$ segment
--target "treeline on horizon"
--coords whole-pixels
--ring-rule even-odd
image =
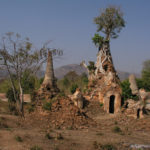
[[[80,75],[79,75],[74,71],[70,71],[61,79],[56,79],[57,81],[57,85],[61,92],[62,93],[65,95],[73,94],[75,92],[76,88],[80,88],[82,92],[83,93],[85,94],[89,89],[87,88],[88,84],[88,78],[86,74],[84,73]],[[39,89],[41,84],[42,84],[44,77],[40,78],[39,78],[35,75],[30,75],[30,72],[24,72],[23,77],[22,83],[25,95],[26,94],[31,94],[31,96],[33,92]],[[143,68],[141,72],[141,78],[138,78],[136,79],[137,83],[139,89],[142,88],[146,90],[146,91],[150,91],[150,60],[148,60],[143,63]],[[129,99],[134,99],[136,100],[137,98],[134,94],[133,96],[130,88],[130,84],[128,79],[125,80],[121,81],[120,86],[121,84],[122,92],[122,97],[124,100]],[[11,96],[9,95],[13,94],[9,79],[8,78],[0,80],[0,93],[6,93],[7,97],[10,98]],[[15,79],[15,74],[14,77]]]

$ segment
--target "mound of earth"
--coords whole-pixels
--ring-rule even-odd
[[[39,107],[32,113],[26,116],[25,119],[26,125],[28,124],[33,125],[31,126],[37,125],[41,127],[44,125],[46,127],[60,128],[67,129],[78,129],[92,127],[97,125],[95,121],[89,117],[81,110],[73,104],[72,100],[71,100],[67,97],[65,98],[59,98],[55,101],[52,103],[51,110],[49,111],[44,111],[41,106],[37,106]]]

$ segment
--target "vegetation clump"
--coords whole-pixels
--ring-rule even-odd
[[[33,112],[35,109],[35,104],[29,104],[27,108],[28,112],[29,113]]]
[[[44,150],[42,148],[36,145],[32,147],[31,146],[30,150]]]
[[[118,126],[116,126],[113,128],[113,132],[116,133],[121,133],[122,131],[120,127]]]
[[[49,102],[45,102],[43,105],[43,109],[46,110],[50,111],[52,106],[52,102],[50,100]]]
[[[101,150],[117,150],[116,147],[111,144],[101,144],[96,141],[94,141],[93,144],[94,149]]]
[[[50,139],[48,140],[52,139],[52,136],[48,133],[46,133],[45,136],[45,138]]]
[[[101,150],[116,150],[116,147],[111,144],[107,144],[99,146],[101,147]]]
[[[71,94],[75,93],[75,92],[78,87],[78,85],[77,84],[73,84],[70,89]]]
[[[88,84],[88,78],[86,74],[84,73],[80,75],[76,74],[76,72],[72,71],[69,72],[65,75],[63,79],[57,81],[58,87],[65,95],[71,94],[75,92],[76,88],[80,88],[82,92],[85,91],[86,88]]]
[[[15,138],[17,142],[23,142],[23,140],[20,136],[16,136]]]

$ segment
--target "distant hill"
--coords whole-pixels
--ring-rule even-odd
[[[60,79],[64,77],[67,73],[71,71],[75,71],[78,75],[81,75],[83,73],[87,73],[86,69],[83,67],[77,64],[68,64],[70,65],[66,65],[55,69],[55,74],[56,78]]]
[[[69,72],[71,71],[75,71],[78,75],[81,75],[83,73],[87,73],[86,69],[83,67],[77,64],[70,64],[68,65],[62,66],[60,67],[55,69],[55,74],[56,78],[61,79]],[[127,79],[131,73],[127,72],[122,72],[124,71],[117,70],[118,75],[121,81],[122,80]],[[7,77],[7,71],[3,70],[0,70],[0,79]],[[38,74],[39,77],[43,77],[44,75],[44,71],[39,71]],[[140,75],[139,74],[135,74],[137,78],[140,78]]]
[[[60,79],[64,77],[64,74],[65,76],[68,72],[72,71],[76,71],[75,72],[80,75],[83,73],[87,73],[86,69],[83,67],[77,64],[68,64],[70,65],[66,65],[55,69],[55,74],[56,78]],[[131,73],[127,72],[122,72],[124,71],[117,70],[118,75],[121,81],[122,80],[127,79]],[[140,78],[140,75],[139,74],[135,74],[137,78]]]

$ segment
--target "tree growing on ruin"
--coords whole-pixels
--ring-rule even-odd
[[[94,18],[94,22],[97,26],[97,32],[99,32],[103,33],[104,36],[99,36],[103,39],[109,41],[111,37],[112,38],[116,38],[120,35],[118,35],[123,27],[125,27],[125,22],[123,18],[123,14],[119,7],[114,6],[110,6],[106,8],[101,11],[100,15]],[[96,33],[95,36],[96,38]]]
[[[46,62],[47,56],[47,51],[52,50],[47,47],[47,44],[49,43],[44,44],[40,49],[35,48],[28,38],[23,39],[19,34],[15,34],[11,32],[7,33],[2,37],[0,45],[0,64],[1,68],[7,70],[9,77],[9,78],[13,92],[14,99],[17,103],[17,107],[20,114],[21,115],[23,116],[24,115],[23,110],[23,105],[24,101],[23,97],[24,91],[24,87],[23,83],[25,83],[24,78],[24,73],[27,72],[32,75],[37,73],[37,72],[43,64],[44,63]],[[54,49],[52,51],[54,55],[59,54],[61,55],[61,52],[58,50]],[[28,78],[25,79],[28,80]],[[15,79],[14,77],[15,75]]]
[[[123,27],[125,27],[125,22],[123,18],[123,14],[119,7],[113,6],[109,6],[101,11],[100,15],[94,18],[94,22],[97,26],[97,32],[101,33],[100,34],[96,33],[92,39],[93,43],[97,46],[99,50],[97,56],[97,60],[96,64],[95,64],[97,68],[95,72],[97,75],[98,71],[99,71],[104,74],[105,74],[105,70],[103,66],[103,65],[105,62],[106,61],[110,61],[108,62],[112,63],[112,59],[111,54],[109,48],[109,43],[111,38],[113,38],[113,39],[118,37],[120,32]]]

